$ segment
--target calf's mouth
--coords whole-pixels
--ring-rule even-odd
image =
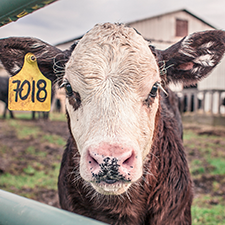
[[[121,194],[126,191],[129,187],[131,183],[131,179],[129,177],[127,178],[126,179],[124,175],[120,174],[119,169],[120,165],[118,163],[118,159],[114,157],[113,158],[107,157],[106,157],[100,165],[100,169],[98,173],[97,174],[93,173],[92,174],[93,179],[91,183],[94,188],[99,192],[103,194],[111,194],[116,195]]]

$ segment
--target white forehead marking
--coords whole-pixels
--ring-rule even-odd
[[[93,94],[93,90],[101,92],[110,84],[121,93],[123,93],[124,88],[130,91],[142,91],[143,87],[148,83],[151,87],[152,83],[160,80],[157,62],[150,49],[147,42],[132,28],[128,28],[123,25],[107,24],[97,25],[83,37],[74,50],[68,63],[67,63],[65,76],[81,95],[89,95]]]

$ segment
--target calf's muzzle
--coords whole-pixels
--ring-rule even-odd
[[[129,182],[133,179],[135,171],[138,166],[137,158],[139,157],[135,154],[135,150],[131,148],[126,147],[122,147],[116,144],[111,144],[103,143],[96,147],[90,147],[87,152],[87,163],[89,172],[92,174],[92,179],[97,183],[104,182],[108,184],[112,184],[121,181],[125,182]]]

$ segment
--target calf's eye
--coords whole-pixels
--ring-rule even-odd
[[[66,95],[69,97],[73,96],[73,91],[71,86],[69,82],[67,82],[64,86],[66,91]]]
[[[153,86],[149,94],[149,97],[156,97],[159,85],[159,84],[157,81]]]
[[[81,103],[81,99],[79,94],[78,92],[74,92],[72,88],[70,82],[69,84],[68,80],[64,80],[64,81],[60,86],[60,88],[64,87],[66,92],[66,96],[68,97],[69,101],[69,103],[73,106],[74,110],[76,110],[80,107]]]
[[[157,95],[158,88],[160,87],[160,83],[158,82],[156,82],[152,87],[152,88],[149,94],[147,99],[144,101],[145,105],[147,105],[147,107],[151,107],[149,106],[153,103],[154,99]]]
[[[67,97],[69,97],[73,96],[74,92],[73,91],[71,85],[68,81],[69,80],[64,80],[62,84],[61,83],[60,88],[64,87],[66,92]]]

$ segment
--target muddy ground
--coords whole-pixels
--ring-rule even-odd
[[[40,142],[42,137],[48,134],[61,136],[65,141],[69,135],[66,122],[60,121],[49,121],[39,120],[35,121],[29,120],[24,120],[20,121],[20,124],[32,127],[38,127],[42,134],[38,133],[34,138],[34,135],[28,135],[24,139],[18,138],[18,131],[16,132],[15,127],[9,125],[9,120],[0,119],[0,147],[6,149],[5,151],[0,154],[0,179],[2,174],[8,173],[18,175],[24,171],[24,170],[30,162],[35,160],[35,156],[29,154],[27,155],[25,151],[29,146],[35,146],[36,151],[45,152],[47,153],[45,157],[39,158],[40,162],[37,166],[40,170],[43,169],[43,164],[45,170],[47,169],[51,170],[53,161],[60,163],[61,158],[64,148],[53,143]],[[203,172],[193,171],[194,175],[193,178],[195,185],[195,192],[196,196],[207,194],[214,196],[219,196],[225,199],[225,174],[218,174],[210,175],[210,171],[214,169],[211,165],[204,161],[204,157],[200,153],[193,143],[193,139],[189,139],[185,140],[185,145],[190,165],[197,160],[201,161],[203,167],[205,168]],[[212,141],[215,145],[218,144],[217,149],[212,153],[216,155],[218,151],[222,156],[225,152],[225,129],[221,129],[198,126],[186,125],[184,129],[188,132],[193,132],[197,135],[206,137],[213,137]],[[21,190],[17,189],[11,190],[17,194],[21,194],[26,195],[32,192],[31,197],[36,200],[53,206],[59,207],[57,191],[56,189],[36,188],[23,187]],[[196,144],[206,150],[210,146],[206,141],[202,141]],[[210,200],[209,204],[218,204],[214,200]],[[217,183],[217,189],[213,184]],[[18,158],[22,158],[24,160],[18,160]],[[0,188],[4,189],[4,186]]]
[[[27,137],[18,138],[18,131],[15,130],[13,126],[8,126],[9,120],[0,119],[0,146],[6,149],[2,157],[0,156],[0,180],[1,178],[1,174],[9,173],[16,176],[24,173],[24,169],[29,165],[34,165],[35,158],[37,154],[37,157],[38,165],[42,165],[40,168],[36,168],[40,170],[42,169],[46,171],[51,170],[54,163],[60,165],[61,159],[63,152],[63,147],[53,143],[48,143],[40,141],[44,136],[49,134],[61,136],[66,141],[69,136],[69,133],[66,122],[59,121],[39,120],[21,120],[18,122],[22,125],[33,127],[37,127],[41,129],[41,134],[33,135],[27,135]],[[57,190],[44,188],[30,188],[25,186],[20,191],[16,188],[10,187],[10,191],[19,195],[28,196],[35,200],[57,207],[59,207],[58,197]],[[27,154],[25,150],[29,148],[29,146],[34,146],[36,150],[36,154],[35,155]],[[45,155],[41,156],[41,152],[47,153]],[[8,188],[0,187],[0,188],[4,189]]]

